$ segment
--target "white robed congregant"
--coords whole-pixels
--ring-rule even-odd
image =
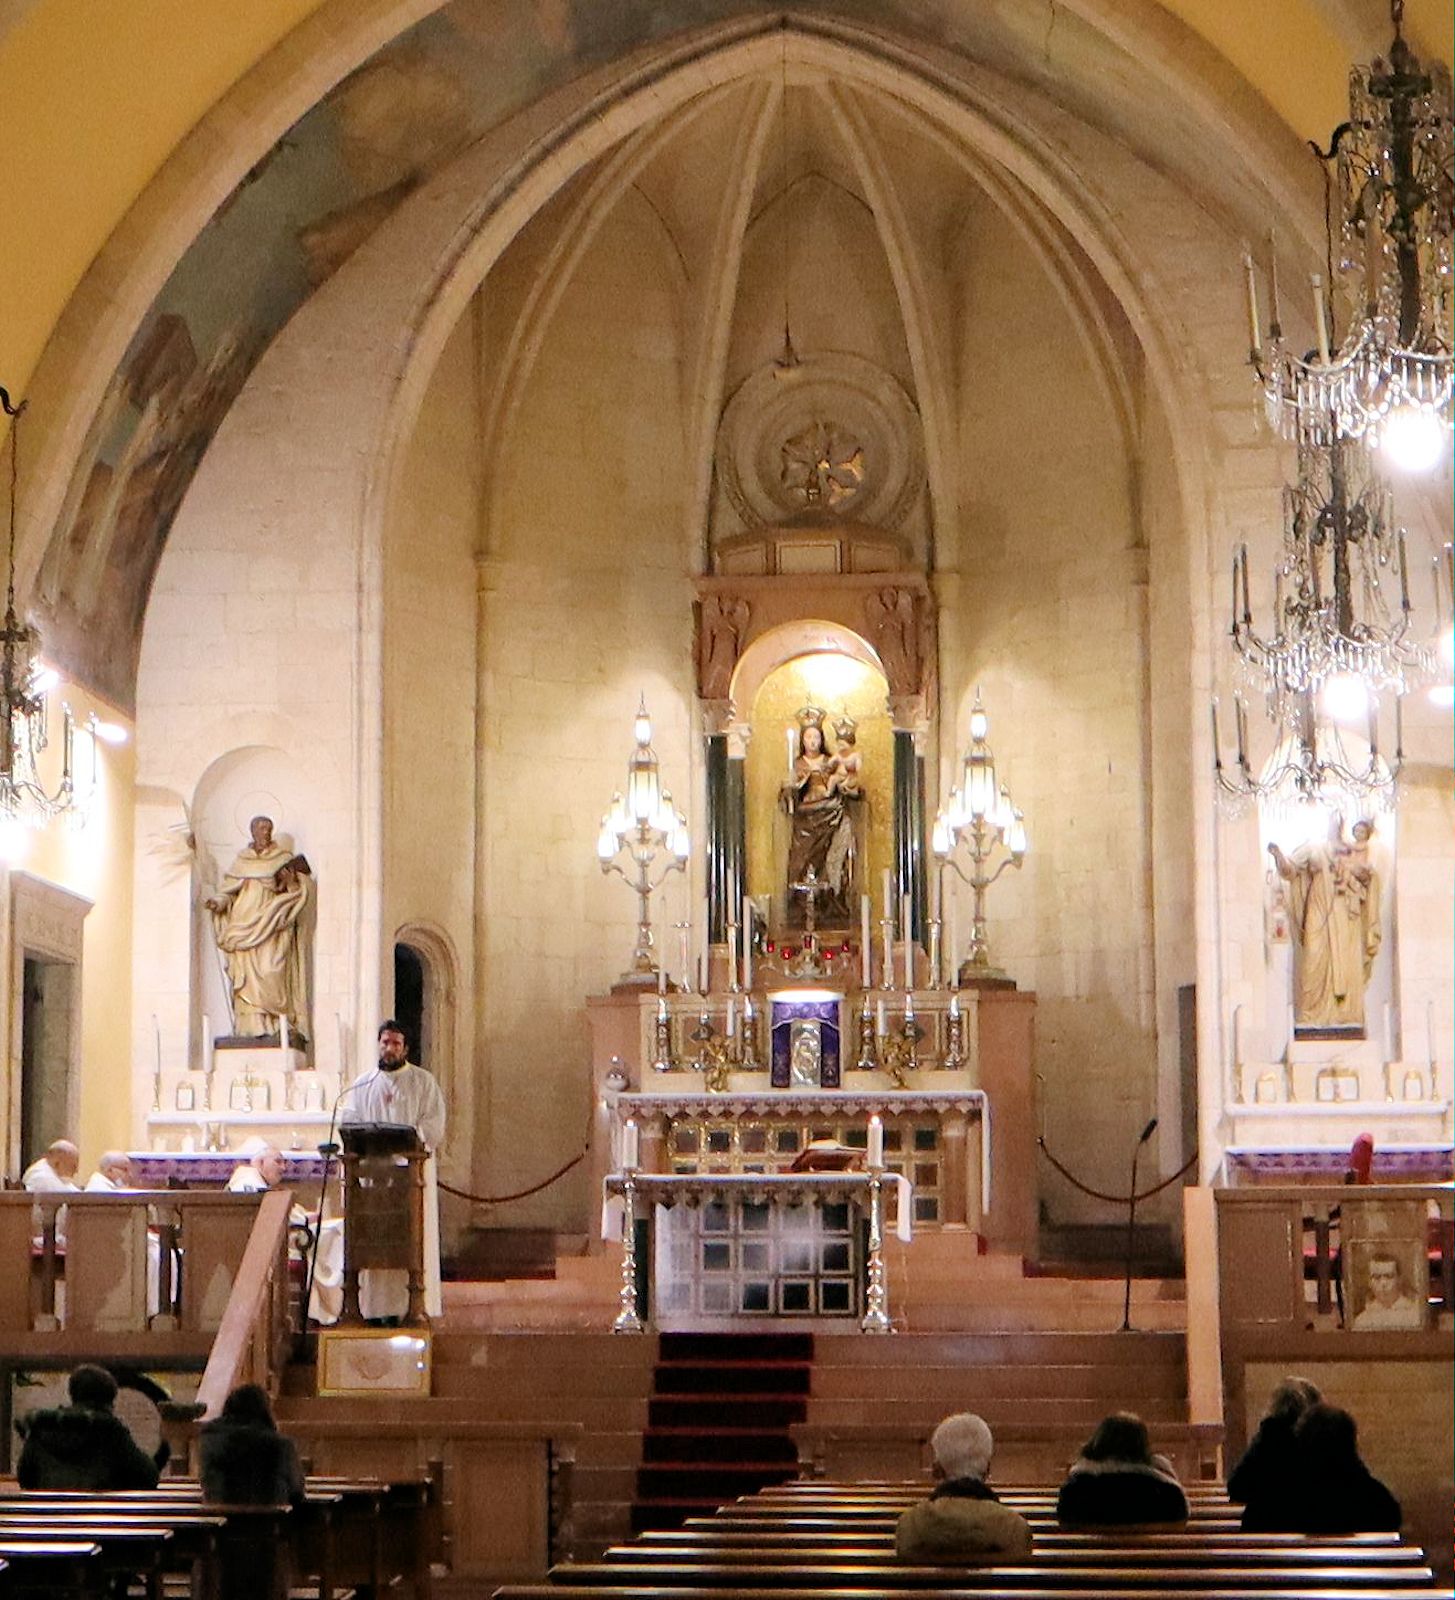
[[[446,1131],[446,1106],[442,1092],[431,1074],[407,1060],[407,1042],[397,1023],[388,1020],[379,1027],[379,1065],[346,1088],[340,1102],[341,1125],[368,1123],[406,1124],[412,1126],[430,1153],[424,1165],[424,1223],[423,1264],[426,1313],[437,1318],[442,1312],[439,1220],[436,1155]],[[403,1271],[368,1270],[360,1274],[360,1307],[365,1318],[404,1317],[408,1312],[408,1279]]]

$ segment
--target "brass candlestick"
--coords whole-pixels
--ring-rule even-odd
[[[622,1192],[625,1213],[623,1225],[623,1249],[620,1285],[618,1299],[619,1309],[612,1328],[613,1333],[640,1333],[645,1330],[638,1311],[635,1238],[635,1200],[636,1192],[635,1169],[627,1169],[623,1175]]]
[[[858,1030],[858,1058],[856,1064],[858,1070],[873,1071],[878,1069],[879,1062],[874,1012],[866,990],[859,1017]]]
[[[886,1334],[893,1331],[887,1308],[887,1277],[883,1255],[883,1236],[882,1169],[874,1168],[869,1172],[869,1211],[866,1308],[859,1327],[864,1333]]]
[[[654,1023],[653,1070],[666,1073],[677,1069],[672,1053],[672,1040],[671,1021],[664,1001],[659,1003]]]
[[[743,1071],[761,1071],[758,1053],[759,1047],[759,1019],[757,1009],[748,1000],[745,1004],[742,1025],[739,1066]]]
[[[947,1045],[944,1065],[947,1070],[959,1069],[964,1063],[964,1017],[957,1005],[952,1005],[947,1014]]]

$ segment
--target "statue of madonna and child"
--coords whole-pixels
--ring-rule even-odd
[[[854,915],[857,849],[856,832],[865,798],[856,722],[845,714],[833,721],[834,748],[830,751],[825,730],[826,712],[808,705],[799,711],[796,750],[790,777],[783,784],[780,797],[791,822],[785,886],[788,925],[797,928],[805,927],[806,899],[801,886],[809,881],[816,884],[814,919],[819,926],[849,925]]]

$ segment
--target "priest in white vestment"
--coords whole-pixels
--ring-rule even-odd
[[[138,1188],[135,1166],[125,1151],[111,1150],[103,1153],[98,1161],[97,1168],[88,1179],[85,1186],[85,1193],[114,1193],[135,1192]]]
[[[79,1167],[79,1152],[75,1144],[68,1140],[58,1139],[50,1145],[44,1155],[27,1167],[21,1178],[22,1188],[32,1193],[79,1192],[80,1187],[75,1180]]]
[[[399,1024],[390,1018],[378,1030],[379,1065],[355,1081],[341,1096],[339,1118],[342,1125],[372,1123],[411,1125],[430,1153],[424,1165],[424,1236],[423,1261],[426,1313],[437,1318],[442,1310],[436,1154],[446,1132],[446,1107],[444,1097],[433,1075],[407,1060],[407,1040]],[[360,1274],[360,1304],[365,1318],[403,1317],[408,1315],[407,1274],[401,1271],[370,1271]]]

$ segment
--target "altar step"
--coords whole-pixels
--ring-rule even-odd
[[[661,1335],[631,1514],[632,1532],[678,1527],[689,1516],[709,1513],[731,1499],[797,1476],[797,1451],[787,1428],[806,1419],[813,1372],[814,1338],[810,1333],[787,1332],[758,1334],[684,1333]]]

